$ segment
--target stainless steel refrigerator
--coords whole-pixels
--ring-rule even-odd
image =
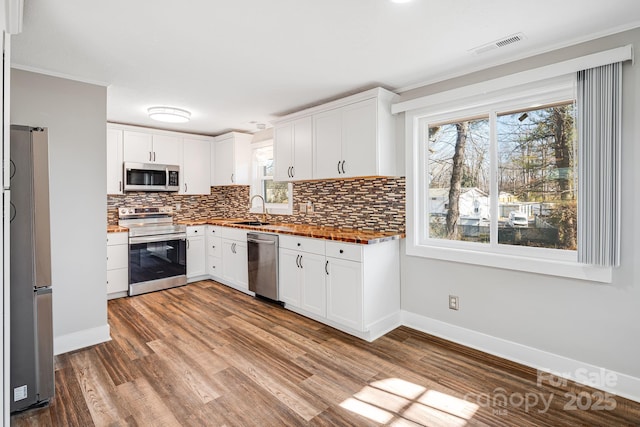
[[[12,125],[10,139],[10,189],[11,193],[10,222],[10,354],[11,412],[20,411],[32,406],[46,404],[54,395],[53,341],[52,322],[52,295],[49,203],[48,135],[46,129]]]

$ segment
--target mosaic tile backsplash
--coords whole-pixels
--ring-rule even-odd
[[[271,222],[315,225],[366,230],[405,233],[405,178],[383,178],[360,178],[336,180],[300,182],[293,183],[294,215],[268,215]],[[213,218],[257,218],[258,215],[249,213],[248,208],[250,193],[250,186],[226,186],[222,187],[211,187],[211,195],[188,196],[172,193],[134,192],[123,195],[107,195],[108,224],[116,225],[118,221],[117,208],[125,206],[164,206],[180,204],[180,210],[175,213],[175,220],[193,220]],[[298,210],[299,204],[312,202],[314,212],[304,213]]]

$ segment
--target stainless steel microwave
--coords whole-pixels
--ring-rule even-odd
[[[124,191],[179,191],[179,181],[180,167],[177,165],[170,165],[124,162]]]

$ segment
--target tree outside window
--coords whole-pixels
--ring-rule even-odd
[[[507,112],[492,112],[483,117],[475,117],[427,125],[426,139],[427,181],[427,210],[428,238],[571,250],[577,249],[577,168],[576,157],[575,107],[573,101],[546,106]],[[491,183],[492,169],[496,177],[496,183]]]

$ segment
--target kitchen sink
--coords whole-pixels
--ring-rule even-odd
[[[254,226],[258,226],[269,225],[270,223],[258,221],[242,221],[240,222],[235,222],[232,224],[243,225]]]

